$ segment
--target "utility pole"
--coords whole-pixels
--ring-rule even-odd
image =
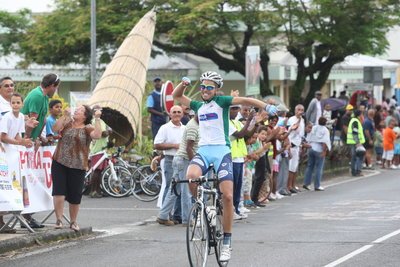
[[[96,0],[91,0],[91,50],[90,71],[91,76],[90,85],[90,90],[93,91],[96,85],[96,34]]]

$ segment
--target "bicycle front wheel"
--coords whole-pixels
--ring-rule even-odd
[[[135,198],[145,202],[149,202],[154,200],[158,198],[161,188],[161,183],[162,179],[161,175],[161,171],[153,172],[148,164],[144,166],[138,167],[132,175],[135,186],[132,192]]]
[[[126,168],[122,166],[116,165],[115,164],[114,169],[117,177],[113,177],[110,166],[104,170],[102,177],[102,185],[105,192],[110,196],[118,198],[128,196],[132,191],[133,184],[131,176],[131,172]]]
[[[191,267],[202,267],[206,265],[209,249],[209,231],[208,229],[209,225],[206,216],[201,207],[198,203],[195,203],[192,208],[189,214],[189,221],[187,227],[186,241],[187,245],[187,250],[189,262]]]
[[[218,264],[218,265],[222,267],[227,265],[227,262],[221,262],[220,259],[221,250],[223,242],[223,235],[224,233],[222,221],[223,221],[223,212],[222,207],[220,204],[217,208],[216,219],[216,224],[214,228],[215,248],[215,253]]]

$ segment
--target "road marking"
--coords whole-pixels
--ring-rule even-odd
[[[22,251],[18,251],[17,253],[22,253],[20,254],[16,254],[14,255],[10,258],[7,260],[12,260],[23,259],[32,256],[39,255],[45,253],[51,252],[55,250],[61,249],[63,248],[72,247],[78,244],[79,243],[75,241],[71,241],[71,242],[60,244],[55,245],[55,246],[50,243],[49,243],[45,245],[50,245],[50,247],[40,248],[35,248],[35,250],[26,252]]]
[[[143,225],[143,222],[136,222],[138,223],[127,224],[117,227],[106,229],[93,229],[94,232],[100,232],[100,234],[77,241],[71,241],[67,240],[61,241],[64,243],[59,243],[55,245],[52,243],[46,243],[44,248],[36,248],[32,251],[24,252],[16,252],[22,254],[16,254],[7,260],[13,260],[26,258],[32,256],[50,252],[57,250],[75,246],[81,242],[89,241],[93,240],[100,239],[123,234],[130,232],[138,231],[140,229],[136,227]]]
[[[399,234],[400,234],[400,229],[399,229],[395,231],[380,238],[379,238],[372,242],[373,244],[377,244],[381,243],[386,240],[390,238]]]
[[[111,210],[116,211],[114,210],[123,211],[159,211],[159,208],[115,208],[109,207],[111,208],[107,208],[103,207],[105,208],[80,208],[80,210]]]
[[[325,267],[333,267],[338,265],[352,258],[357,255],[362,253],[371,248],[376,244],[382,243],[384,241],[390,238],[399,234],[400,234],[400,229],[397,230],[392,232],[386,235],[377,239],[370,244],[362,247],[342,257],[337,260],[330,263],[324,266]]]
[[[380,174],[382,172],[378,171],[374,171],[374,172],[369,173],[366,175],[360,177],[354,178],[339,182],[330,184],[328,185],[324,185],[325,189],[326,188],[339,185],[344,184],[351,182],[353,182],[370,177],[376,175]]]
[[[93,229],[93,231],[98,232],[102,232],[100,235],[91,237],[86,240],[88,240],[104,238],[113,236],[118,235],[124,234],[130,232],[136,231],[138,229],[137,227],[142,225],[146,223],[140,222],[136,222],[138,223],[126,224],[125,224],[119,227],[115,227],[104,229]]]

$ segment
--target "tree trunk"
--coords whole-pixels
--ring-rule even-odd
[[[305,102],[308,107],[308,104],[314,97],[315,92],[322,89],[322,88],[325,84],[328,78],[332,68],[336,62],[333,61],[326,64],[320,69],[317,79],[314,79],[310,77],[310,89],[307,95]]]
[[[271,95],[274,93],[270,90],[270,86],[268,74],[265,74],[268,76],[266,77],[264,73],[264,79],[261,79],[260,84],[260,93],[261,97],[265,97],[266,96]],[[268,73],[268,69],[266,72]]]
[[[260,56],[260,64],[263,77],[260,82],[260,93],[261,97],[264,97],[272,94],[272,91],[270,89],[269,73],[268,72],[269,66],[268,68],[269,61],[269,57],[267,53],[261,53]]]
[[[296,75],[296,80],[293,86],[290,87],[290,91],[289,100],[290,109],[293,110],[297,104],[303,104],[304,106],[304,102],[301,96],[302,93],[305,85],[307,75],[307,71],[305,67],[303,65],[299,66],[298,65],[297,77]]]

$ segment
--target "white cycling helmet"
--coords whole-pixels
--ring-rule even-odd
[[[219,88],[222,88],[223,86],[223,79],[220,74],[217,73],[213,71],[207,71],[201,75],[200,80],[202,83],[205,80],[209,80],[215,82]]]

